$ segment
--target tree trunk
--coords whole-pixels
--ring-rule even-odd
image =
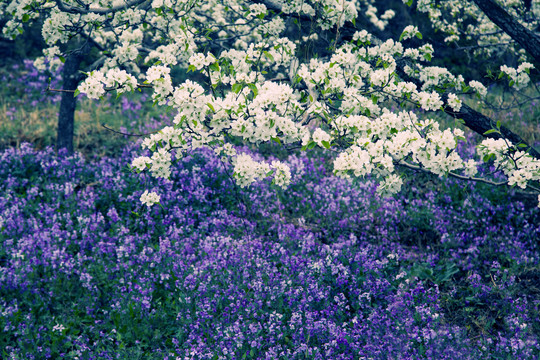
[[[80,52],[73,52],[72,54],[68,55],[64,64],[62,76],[63,80],[63,89],[58,118],[57,141],[57,150],[65,148],[70,155],[74,152],[73,140],[74,134],[74,117],[77,100],[74,95],[74,91],[77,87],[81,78],[79,71],[83,57]]]

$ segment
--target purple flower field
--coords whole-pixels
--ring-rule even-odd
[[[130,173],[125,167],[140,152],[138,147],[127,147],[119,157],[87,161],[80,155],[68,157],[49,148],[39,152],[27,144],[0,152],[0,351],[4,359],[371,359],[537,359],[540,355],[540,214],[539,209],[511,198],[512,192],[505,189],[415,175],[422,178],[410,183],[396,198],[382,199],[375,195],[375,185],[368,180],[354,184],[332,176],[328,159],[317,153],[288,156],[295,183],[285,192],[265,182],[240,190],[230,179],[231,169],[208,148],[178,161],[168,182]],[[144,208],[138,200],[145,188],[159,191],[163,207]]]

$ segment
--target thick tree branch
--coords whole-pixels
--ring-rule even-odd
[[[444,106],[443,108],[446,113],[451,116],[463,120],[465,126],[479,134],[486,137],[496,139],[504,138],[510,141],[515,145],[519,144],[523,144],[527,146],[529,154],[537,159],[540,159],[540,153],[520,137],[509,129],[503,126],[500,129],[500,133],[494,132],[486,135],[485,133],[489,130],[498,128],[496,122],[490,118],[477,111],[465,104],[462,104],[460,111],[456,113],[450,106]],[[407,75],[404,70],[405,65],[406,65],[404,61],[398,61],[396,71],[401,78],[405,81],[414,83],[418,88],[422,87],[420,81]],[[448,97],[447,94],[442,94],[442,100],[446,105]]]
[[[489,19],[498,26],[514,40],[518,43],[540,64],[540,36],[522,25],[502,8],[493,0],[473,0]]]
[[[500,129],[501,134],[495,132],[490,134],[484,135],[487,131],[496,128],[496,122],[465,104],[463,104],[459,112],[455,112],[449,107],[445,105],[444,110],[445,112],[450,115],[463,120],[468,128],[486,137],[497,139],[503,138],[511,141],[514,145],[521,144],[527,145],[528,153],[535,158],[540,160],[540,154],[536,149],[529,145],[518,135],[513,132],[509,129],[503,126]],[[446,104],[447,96],[443,96],[443,100]]]

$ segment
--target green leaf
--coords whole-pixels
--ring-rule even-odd
[[[418,39],[423,39],[423,37],[421,33],[419,31],[418,33],[417,31],[416,36]]]
[[[214,71],[219,72],[220,70],[219,64],[216,62],[212,63],[209,67],[210,69]]]
[[[271,61],[274,62],[274,57],[267,51],[263,51],[264,55]]]
[[[65,59],[63,56],[59,56],[60,61],[63,63],[65,63],[66,60]]]
[[[413,1],[414,0],[408,0],[406,3],[406,5],[410,7],[411,5],[412,7]]]
[[[496,122],[496,126],[498,130],[499,129],[500,131],[501,125],[501,124],[500,120]]]
[[[236,83],[232,85],[232,91],[237,94],[241,91],[243,86],[239,83]]]
[[[249,87],[247,88],[251,89],[254,95],[257,96],[258,92],[258,88],[257,88],[256,84],[251,83],[246,85]]]
[[[431,54],[427,53],[422,56],[427,60],[425,61],[431,61],[432,57]]]
[[[213,112],[215,113],[215,110],[212,104],[211,103],[207,103],[207,105],[212,111]]]
[[[487,135],[493,133],[497,133],[501,134],[499,133],[501,132],[496,129],[491,129],[487,131],[482,135]]]
[[[330,149],[331,146],[329,142],[324,140],[320,142],[322,143],[322,144],[326,149]]]
[[[27,21],[31,18],[30,17],[29,15],[25,13],[24,15],[23,13],[22,21],[25,22],[29,22]]]
[[[525,148],[529,146],[528,145],[521,143],[517,145],[517,146],[521,148]]]
[[[271,140],[281,145],[281,142],[279,138],[277,137],[272,137]]]
[[[74,93],[74,97],[77,97],[80,93],[80,92],[77,88]]]

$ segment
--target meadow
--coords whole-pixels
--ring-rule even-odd
[[[291,166],[293,178],[290,188],[284,191],[265,181],[241,190],[231,179],[232,168],[210,149],[200,150],[177,161],[169,181],[131,173],[128,167],[134,157],[141,155],[140,138],[119,135],[102,128],[102,124],[121,132],[137,134],[152,132],[171,117],[157,112],[134,97],[97,103],[81,99],[76,121],[76,155],[57,154],[53,149],[58,93],[43,93],[48,81],[27,62],[24,68],[6,69],[0,76],[10,87],[3,89],[0,104],[0,324],[0,355],[6,359],[481,359],[538,359],[540,355],[540,211],[536,202],[513,189],[413,173],[399,195],[383,199],[375,194],[376,184],[369,179],[352,182],[332,176],[330,155],[316,151],[288,153],[269,145],[261,156],[277,156]],[[530,108],[497,115],[537,144],[540,132],[533,104]],[[146,188],[155,188],[161,194],[161,206],[145,207],[138,200]],[[473,134],[458,147],[461,154],[473,155]]]

